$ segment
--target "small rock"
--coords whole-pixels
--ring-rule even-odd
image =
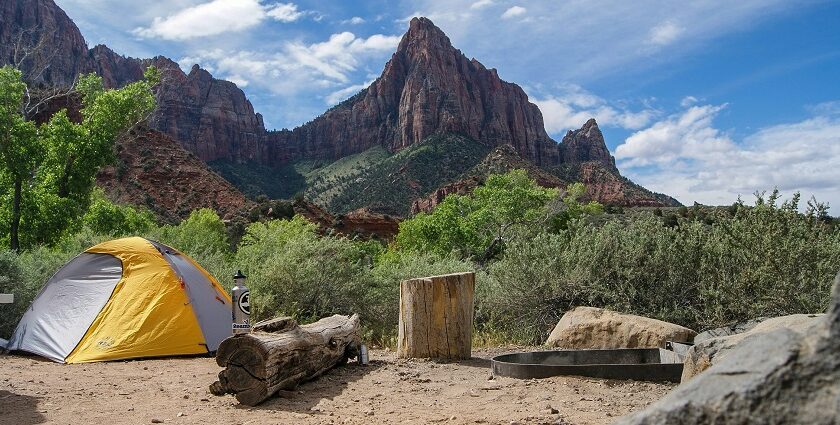
[[[182,412],[179,412],[177,415],[177,417],[182,417],[186,416],[186,414]]]
[[[152,420],[151,418],[151,423],[164,423],[164,421],[160,419],[154,418]]]

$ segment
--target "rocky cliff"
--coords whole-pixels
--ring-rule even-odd
[[[102,44],[90,49],[73,21],[51,0],[8,0],[0,3],[0,63],[17,63],[31,83],[45,85],[70,85],[80,73],[97,72],[108,87],[118,87],[141,78],[146,67],[152,64],[162,70],[163,81],[157,89],[158,108],[149,121],[149,126],[174,140],[203,161],[226,161],[232,164],[259,164],[270,167],[285,166],[299,160],[318,160],[326,163],[378,147],[396,154],[438,136],[455,136],[474,141],[488,149],[509,145],[520,160],[558,176],[560,181],[581,181],[597,185],[589,192],[602,202],[626,205],[649,205],[672,201],[650,193],[620,176],[595,120],[589,120],[580,130],[570,131],[559,145],[546,134],[541,113],[518,85],[501,80],[496,71],[454,49],[448,37],[427,18],[414,18],[384,70],[370,86],[306,124],[292,130],[266,131],[260,114],[256,113],[243,92],[233,83],[217,79],[196,65],[186,73],[173,61],[161,56],[149,59],[123,57]],[[413,180],[405,180],[414,192],[427,191]],[[459,185],[455,170],[445,183]],[[464,163],[479,163],[486,152]],[[392,206],[394,211],[407,210],[408,205]],[[370,205],[355,205],[351,209]]]
[[[97,176],[97,184],[104,188],[109,197],[116,202],[146,206],[165,222],[175,223],[185,218],[195,209],[212,208],[223,218],[230,219],[249,207],[249,201],[231,184],[210,170],[206,164],[166,135],[157,131],[148,129],[135,129],[116,144],[117,160],[115,165],[104,168]]]
[[[396,51],[386,65],[381,75],[371,86],[305,125],[287,133],[276,133],[269,138],[293,146],[304,157],[335,159],[379,145],[395,151],[417,144],[433,134],[455,133],[467,136],[488,146],[511,145],[524,157],[540,165],[555,165],[560,159],[558,146],[545,132],[541,113],[519,86],[501,80],[495,69],[488,69],[475,59],[469,59],[453,47],[448,37],[427,18],[413,18]]]
[[[5,0],[0,3],[0,64],[16,64],[24,73],[25,78],[32,84],[70,86],[80,74],[94,72],[101,76],[106,87],[119,87],[142,78],[144,69],[152,64],[162,70],[162,83],[157,90],[159,107],[149,121],[151,127],[170,136],[203,160],[228,159],[241,162],[253,160],[263,162],[271,160],[264,139],[265,131],[261,115],[257,114],[243,92],[231,82],[215,79],[206,71],[196,66],[187,74],[173,60],[160,56],[149,59],[125,58],[102,44],[89,49],[77,26],[52,0]]]
[[[561,158],[563,163],[597,162],[618,172],[615,166],[615,160],[611,155],[607,147],[602,133],[595,119],[591,117],[579,130],[569,130],[562,140],[561,147]]]

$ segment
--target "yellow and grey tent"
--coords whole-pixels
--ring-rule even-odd
[[[44,286],[22,318],[7,345],[7,349],[31,352],[59,362],[76,363],[146,357],[200,354],[215,351],[223,339],[231,335],[231,299],[221,285],[191,258],[168,246],[138,237],[133,237],[105,242],[88,249],[63,266]]]

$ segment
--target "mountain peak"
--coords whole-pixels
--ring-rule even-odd
[[[579,130],[569,130],[562,141],[561,146],[564,162],[588,162],[593,161],[603,163],[611,168],[615,169],[615,163],[614,159],[610,154],[602,134],[595,119],[591,117]]]
[[[410,56],[425,50],[438,49],[452,50],[454,49],[449,39],[443,31],[439,28],[429,19],[425,17],[415,17],[410,20],[409,29],[402,38],[396,53],[406,53]]]

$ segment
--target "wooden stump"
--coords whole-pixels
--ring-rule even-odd
[[[234,394],[240,403],[252,406],[259,404],[280,390],[292,389],[302,382],[315,378],[351,357],[355,357],[361,344],[359,333],[359,318],[357,314],[351,317],[335,315],[311,324],[299,326],[290,318],[280,318],[258,324],[252,333],[234,336],[223,341],[217,350],[216,359],[218,365],[226,368],[219,373],[219,380],[210,386],[210,390],[214,395]],[[277,332],[265,332],[273,329]]]
[[[475,285],[475,275],[471,272],[406,280],[400,283],[400,308],[398,346],[397,355],[402,358],[421,358],[466,359],[471,358],[471,348],[473,321],[473,305]]]

